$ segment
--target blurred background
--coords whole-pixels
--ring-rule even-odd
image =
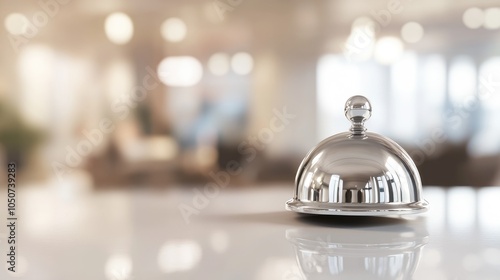
[[[425,185],[500,185],[500,1],[295,1],[195,0],[173,1],[81,1],[74,0],[0,1],[3,25],[0,29],[0,157],[3,163],[16,161],[22,180],[36,182],[74,182],[99,189],[133,186],[187,186],[215,180],[218,171],[238,170],[229,178],[231,187],[255,185],[265,182],[293,182],[298,165],[309,149],[327,136],[349,129],[349,123],[343,116],[344,102],[352,95],[363,94],[372,101],[373,114],[367,125],[368,129],[390,137],[402,145],[417,163]]]

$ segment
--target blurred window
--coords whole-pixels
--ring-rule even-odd
[[[421,79],[419,85],[421,90],[421,94],[419,94],[418,99],[422,100],[421,108],[418,109],[423,126],[421,128],[422,131],[427,131],[443,126],[443,111],[446,105],[446,63],[443,55],[433,54],[420,57],[421,67],[420,75]]]
[[[471,57],[465,56],[459,56],[451,60],[448,85],[449,87],[450,98],[452,105],[456,107],[461,106],[465,102],[467,97],[474,94],[476,89],[476,71],[474,62]]]
[[[418,135],[419,131],[417,128],[417,114],[419,110],[419,105],[422,106],[417,99],[417,55],[412,52],[406,52],[401,59],[394,63],[391,67],[390,77],[391,83],[391,107],[389,108],[391,120],[392,121],[391,128],[392,135],[397,139],[404,142],[412,142]]]
[[[448,76],[445,57],[439,54],[418,55],[407,50],[400,59],[388,66],[379,64],[373,60],[363,61],[349,61],[342,55],[325,55],[319,59],[317,73],[318,138],[323,139],[335,133],[346,131],[349,125],[346,121],[343,112],[344,103],[351,95],[364,94],[371,100],[374,112],[367,126],[369,130],[386,135],[406,145],[418,145],[422,139],[433,137],[436,128],[445,128],[445,138],[452,142],[460,142],[470,138],[469,151],[472,155],[491,155],[500,153],[500,130],[496,129],[500,118],[500,56],[491,58],[484,62],[478,70],[472,57],[462,55],[452,58],[449,64]]]
[[[471,100],[475,98],[477,86],[477,73],[474,61],[470,56],[457,56],[451,60],[449,72],[449,78],[448,82],[449,94],[452,111],[451,113],[447,113],[447,117],[450,121],[450,125],[447,125],[447,132],[449,139],[453,142],[459,142],[464,141],[471,132],[472,119],[475,117],[474,112],[474,107],[470,105]]]
[[[469,153],[476,156],[487,155],[491,155],[500,153],[500,131],[498,128],[498,121],[500,118],[500,87],[498,86],[500,79],[500,57],[494,57],[485,61],[481,66],[479,70],[479,76],[477,98],[481,110],[480,111],[476,124],[476,130],[468,147]]]

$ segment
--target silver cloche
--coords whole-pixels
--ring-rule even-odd
[[[419,213],[427,210],[428,204],[422,197],[422,186],[420,176],[416,166],[405,150],[389,138],[367,131],[363,123],[370,118],[372,111],[371,104],[366,97],[358,95],[347,99],[344,112],[348,120],[352,123],[350,131],[337,134],[326,139],[321,142],[309,152],[300,165],[296,175],[294,197],[285,203],[288,210],[302,213],[332,215],[381,216]]]

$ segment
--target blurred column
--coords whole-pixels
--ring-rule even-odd
[[[139,103],[136,111],[138,119],[145,128],[145,134],[163,134],[169,131],[169,125],[165,115],[166,91],[163,84],[158,81],[156,72],[158,64],[166,55],[163,48],[164,43],[160,35],[158,23],[154,21],[135,21],[137,38],[134,37],[132,49],[132,60],[135,66],[137,77],[137,86],[141,86],[143,82],[144,77],[154,75],[148,82],[157,84],[147,93],[147,99]],[[153,34],[156,30],[157,35]]]
[[[281,91],[280,87],[282,79],[282,75],[279,63],[279,59],[275,53],[271,51],[263,51],[255,54],[254,62],[255,61],[253,80],[254,78],[252,93],[250,97],[250,104],[249,129],[248,134],[257,134],[259,130],[269,125],[268,123],[272,116],[272,109],[279,99],[278,96]]]
[[[277,112],[294,115],[284,123],[284,130],[275,131],[273,140],[269,145],[269,152],[276,156],[304,155],[316,142],[316,73],[317,55],[295,55],[291,53],[279,54],[269,51],[262,51],[255,54],[254,86],[250,102],[250,134],[257,135],[261,129],[270,127],[270,122],[277,114]]]
[[[282,93],[282,102],[295,117],[282,135],[281,141],[276,141],[276,144],[285,146],[288,150],[294,152],[302,157],[306,153],[317,143],[317,112],[316,108],[317,102],[317,90],[316,86],[317,76],[317,65],[319,56],[314,51],[305,53],[295,54],[287,59],[284,68],[285,73],[284,87]]]

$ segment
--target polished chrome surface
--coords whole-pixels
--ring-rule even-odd
[[[298,170],[296,178],[296,187],[293,199],[287,202],[287,209],[299,212],[319,214],[358,215],[380,215],[413,213],[425,211],[428,203],[422,199],[421,192],[422,187],[419,173],[413,161],[403,148],[393,141],[376,133],[367,132],[364,124],[371,116],[372,108],[368,99],[362,96],[353,96],[346,103],[344,111],[347,119],[351,121],[350,131],[334,135],[319,143],[303,160]]]

